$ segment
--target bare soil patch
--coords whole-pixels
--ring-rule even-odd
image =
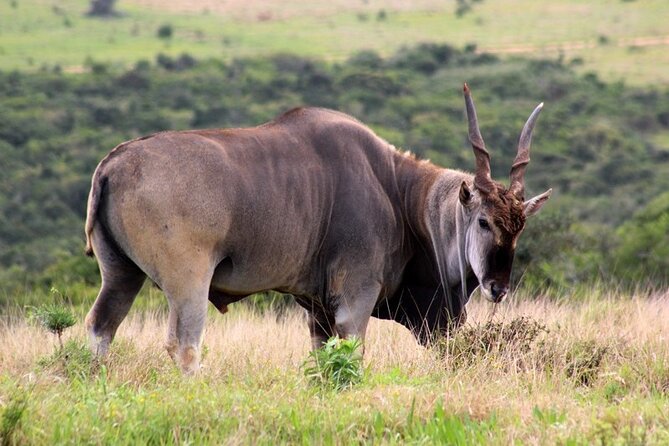
[[[415,0],[410,2],[402,0],[314,0],[306,2],[288,2],[280,0],[225,0],[221,1],[211,0],[174,0],[166,3],[160,0],[132,0],[135,4],[149,8],[178,13],[208,13],[221,15],[236,19],[251,21],[261,21],[278,20],[303,16],[316,17],[322,17],[342,13],[372,13],[400,11],[440,11],[454,8],[453,4],[431,0]]]

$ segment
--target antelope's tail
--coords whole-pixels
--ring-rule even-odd
[[[105,187],[107,179],[106,177],[100,174],[100,169],[98,168],[93,175],[91,189],[88,196],[87,213],[85,228],[86,243],[85,252],[86,256],[93,256],[94,254],[91,237],[96,221],[98,210],[101,200],[103,191]]]

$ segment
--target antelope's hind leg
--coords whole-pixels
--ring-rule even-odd
[[[200,370],[200,352],[207,311],[207,286],[202,289],[194,288],[190,293],[181,293],[165,290],[169,303],[169,316],[166,349],[170,356],[185,374],[193,374]]]
[[[92,352],[98,356],[105,356],[120,324],[127,315],[145,279],[146,275],[141,269],[110,243],[98,225],[93,234],[93,244],[102,279],[102,285],[94,304],[86,316],[85,323],[89,337]]]
[[[209,262],[203,259],[199,261],[191,259],[188,265],[181,268],[171,268],[169,273],[165,275],[161,287],[168,299],[169,305],[168,327],[166,349],[170,356],[185,374],[194,374],[200,369],[200,352],[207,311],[209,291],[213,269]]]

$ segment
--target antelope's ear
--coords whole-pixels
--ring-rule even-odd
[[[530,199],[524,202],[524,212],[526,217],[532,216],[538,212],[543,206],[550,197],[552,193],[552,189],[550,189],[545,192]]]
[[[463,181],[460,188],[459,195],[459,199],[462,205],[466,207],[471,203],[472,195],[470,190],[465,181]]]

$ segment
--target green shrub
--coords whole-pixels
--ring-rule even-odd
[[[362,355],[362,343],[358,338],[342,339],[338,337],[332,337],[322,347],[311,352],[307,361],[303,364],[304,374],[314,384],[339,391],[349,388],[361,382],[363,378]]]
[[[172,25],[168,24],[164,24],[159,27],[157,33],[158,38],[166,40],[170,40],[173,35],[173,29]]]
[[[69,285],[76,283],[83,283],[87,285],[94,285],[99,286],[100,280],[100,275],[97,263],[93,258],[87,257],[82,254],[76,255],[65,255],[55,260],[50,266],[46,268],[40,278],[42,283],[50,286]]]

